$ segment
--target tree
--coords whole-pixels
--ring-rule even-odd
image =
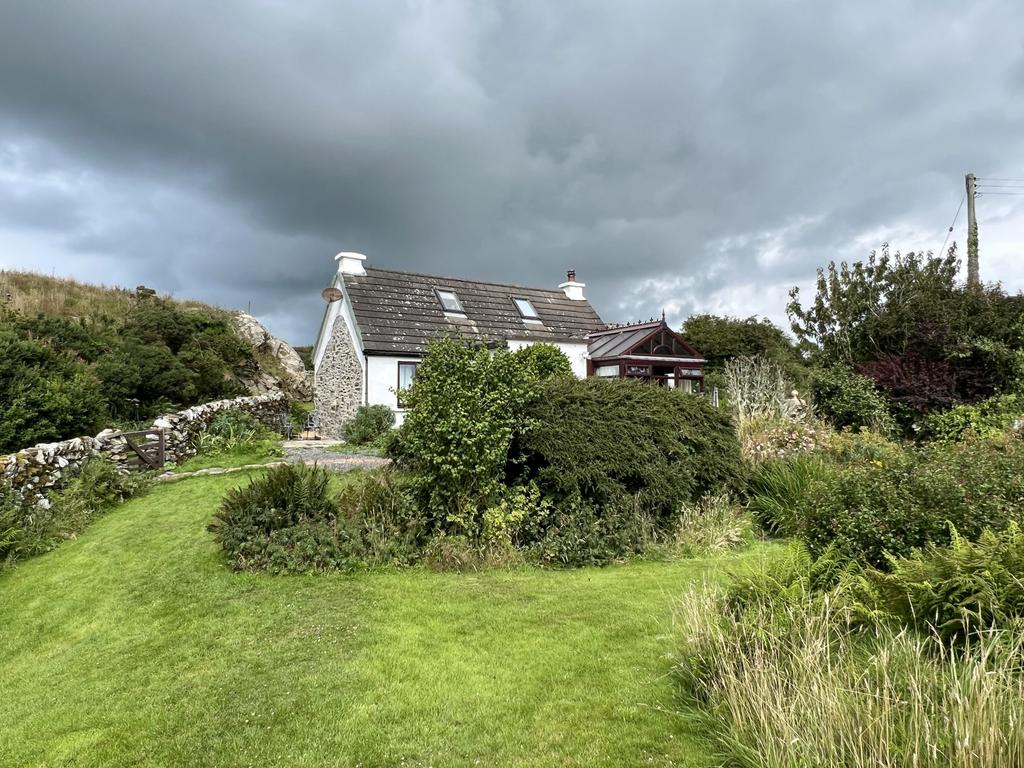
[[[792,289],[787,309],[797,341],[813,361],[823,366],[843,366],[871,378],[891,400],[915,414],[948,407],[959,402],[972,402],[1018,386],[1024,325],[1020,316],[1024,304],[1021,296],[1008,296],[997,284],[969,290],[957,282],[959,263],[954,245],[943,258],[928,254],[872,252],[865,262],[830,264],[824,269],[819,268],[815,299],[806,309],[801,303],[798,289]]]
[[[683,324],[681,333],[701,354],[708,361],[707,370],[713,373],[723,371],[726,361],[741,357],[761,357],[766,358],[780,367],[789,382],[803,389],[807,381],[807,367],[793,342],[784,331],[765,318],[759,319],[754,316],[745,319],[707,314],[700,314],[689,317]]]

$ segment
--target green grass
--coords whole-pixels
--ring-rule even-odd
[[[283,454],[279,441],[275,440],[256,443],[247,443],[228,450],[194,456],[172,469],[174,473],[190,472],[210,468],[232,468],[283,460]]]
[[[246,474],[191,479],[158,488],[101,518],[79,538],[0,577],[0,764],[23,766],[696,766],[709,764],[709,748],[678,706],[671,670],[671,612],[682,590],[709,575],[764,557],[762,548],[709,560],[635,563],[615,568],[556,571],[525,569],[464,574],[412,570],[329,576],[281,577],[230,573],[205,527],[225,490],[245,480]]]

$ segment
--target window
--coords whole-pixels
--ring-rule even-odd
[[[513,298],[514,303],[520,314],[524,319],[535,320],[540,320],[538,313],[528,299],[522,298]]]
[[[455,292],[450,290],[435,289],[436,293],[444,311],[456,313],[466,314]]]
[[[397,402],[399,408],[405,408],[402,399],[402,392],[408,389],[411,385],[419,364],[418,362],[398,362],[398,371]]]

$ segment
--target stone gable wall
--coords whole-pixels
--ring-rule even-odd
[[[331,334],[316,374],[314,389],[314,401],[320,420],[320,431],[323,436],[339,436],[342,425],[353,417],[357,409],[363,403],[363,372],[359,357],[343,315],[338,315],[332,327]]]
[[[40,444],[0,458],[3,481],[25,494],[33,494],[44,504],[47,490],[60,487],[65,476],[90,458],[101,457],[116,464],[119,470],[126,472],[131,470],[128,459],[132,452],[120,431],[107,428],[94,437],[85,436],[54,443]],[[151,429],[165,431],[165,458],[167,462],[180,462],[195,454],[194,442],[197,435],[205,429],[219,412],[235,410],[248,413],[269,427],[280,429],[282,416],[287,413],[288,401],[283,393],[275,392],[262,395],[215,401],[161,416],[152,422]]]

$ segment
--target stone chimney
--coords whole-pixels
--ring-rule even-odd
[[[558,287],[563,290],[567,297],[572,300],[576,300],[580,301],[585,300],[584,292],[585,284],[576,281],[576,273],[574,269],[569,269],[567,273],[567,278],[566,282],[560,283]]]
[[[335,260],[338,261],[338,272],[343,274],[364,275],[366,274],[363,262],[368,258],[364,254],[353,252],[340,252],[335,256]]]

